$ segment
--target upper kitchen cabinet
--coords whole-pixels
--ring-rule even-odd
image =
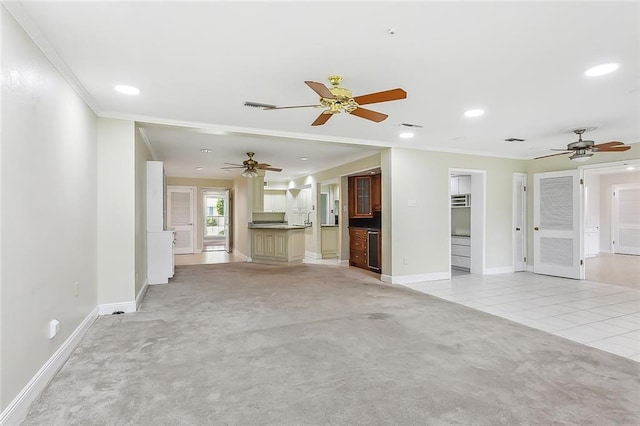
[[[264,189],[264,207],[263,211],[268,212],[286,212],[286,190],[270,190]]]
[[[381,211],[381,185],[380,174],[373,175],[349,177],[348,185],[349,193],[348,202],[350,218],[372,218],[374,211]]]
[[[372,207],[374,212],[379,212],[382,210],[381,195],[381,174],[371,175],[371,187]]]
[[[450,186],[451,184],[450,191],[451,195],[462,195],[471,193],[471,175],[460,175],[458,176],[452,176],[450,179]]]

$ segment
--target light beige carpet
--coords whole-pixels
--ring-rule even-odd
[[[411,290],[385,285],[360,271],[343,267],[305,264],[287,268],[235,263],[225,265],[179,266],[171,284],[150,287],[140,313],[100,317],[62,370],[33,406],[24,425],[553,425],[636,425],[639,418],[639,363]]]

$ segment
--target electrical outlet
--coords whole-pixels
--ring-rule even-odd
[[[77,280],[74,284],[74,291],[75,297],[78,297],[79,293],[79,283]]]
[[[408,259],[405,255],[403,258],[403,263],[404,265],[408,265]]]
[[[49,338],[52,339],[55,337],[59,330],[60,323],[58,322],[60,321],[53,319],[55,320],[51,320],[49,324]]]

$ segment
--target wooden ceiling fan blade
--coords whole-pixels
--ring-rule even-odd
[[[400,88],[393,89],[359,96],[353,98],[356,103],[360,105],[390,101],[404,99],[407,97],[407,92]]]
[[[259,169],[264,170],[277,172],[281,172],[282,170],[281,168],[263,167],[259,167]]]
[[[550,157],[572,153],[574,151],[567,151],[565,152],[554,154],[543,156],[537,157],[533,159],[538,159]]]
[[[327,87],[322,83],[311,81],[305,81],[305,85],[306,84],[313,90],[322,98],[329,99],[334,99],[335,97]]]
[[[323,106],[319,104],[315,104],[313,105],[306,105],[292,106],[272,107],[263,108],[263,110],[270,110],[289,109],[304,108],[315,107],[319,107]]]
[[[615,141],[611,141],[609,142],[593,145],[593,148],[597,148],[599,149],[605,147],[610,147],[624,145],[624,143],[623,142]]]
[[[242,164],[230,163],[224,162],[226,163],[222,163],[225,164],[235,166],[244,167],[244,165]]]
[[[254,166],[260,168],[264,167],[268,167],[272,165],[265,163],[259,163]]]
[[[220,169],[232,169],[245,168],[245,166],[234,166],[230,167],[223,167]]]
[[[328,113],[324,113],[323,111],[311,125],[312,126],[317,126],[325,124],[333,115],[334,114]]]
[[[593,151],[597,152],[621,152],[629,150],[632,147],[628,146],[611,146],[609,147],[599,147]]]
[[[380,122],[386,119],[388,115],[364,108],[359,107],[349,113],[352,115],[355,115],[362,118],[370,120],[376,122]]]

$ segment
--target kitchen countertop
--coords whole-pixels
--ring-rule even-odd
[[[471,236],[467,234],[451,234],[452,237],[463,237],[470,238]]]
[[[324,224],[322,225],[320,226],[322,227],[338,227],[338,225]]]
[[[291,225],[283,223],[249,223],[249,229],[268,229],[287,230],[306,229],[308,226],[300,225]]]

